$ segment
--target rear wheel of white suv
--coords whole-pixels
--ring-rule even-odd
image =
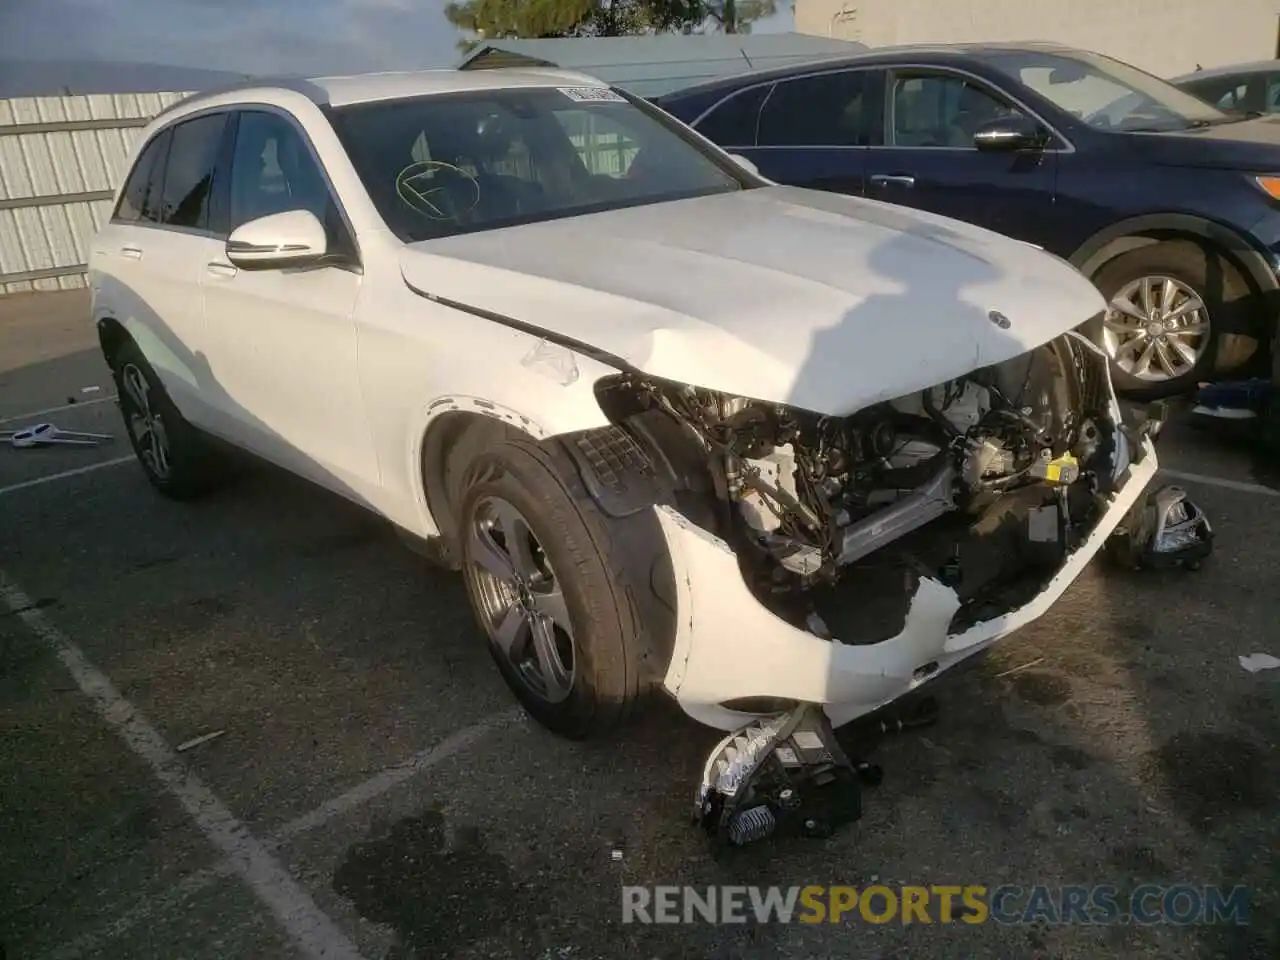
[[[129,441],[149,481],[162,494],[177,500],[191,499],[210,492],[226,479],[226,464],[220,452],[214,449],[210,441],[185,420],[166,392],[157,375],[135,343],[128,339],[115,353],[112,359],[112,372]]]
[[[489,639],[490,651],[504,679],[530,715],[548,729],[570,739],[581,739],[607,733],[630,715],[645,690],[639,652],[643,646],[641,619],[633,595],[624,585],[605,518],[571,469],[561,469],[551,451],[528,438],[499,440],[470,464],[458,514],[458,535],[465,583],[477,620]]]
[[[1187,240],[1156,242],[1109,260],[1092,278],[1110,305],[1094,336],[1111,358],[1112,374],[1117,390],[1136,399],[1151,399],[1189,392],[1216,371],[1240,366],[1256,343],[1236,333],[1250,329],[1254,298],[1240,271],[1218,251]]]

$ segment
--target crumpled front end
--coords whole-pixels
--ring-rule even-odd
[[[632,426],[669,467],[678,491],[674,500],[653,507],[666,542],[676,586],[677,635],[663,684],[688,714],[709,725],[732,731],[756,717],[815,702],[837,726],[889,703],[1044,613],[1078,576],[1142,497],[1158,467],[1151,438],[1123,426],[1104,355],[1084,338],[1071,332],[1021,357],[842,418],[823,417],[675,385],[647,384],[647,413],[630,413]]]
[[[1147,487],[1158,466],[1149,440],[1143,440],[1144,459],[1129,466],[1122,484],[1088,538],[1070,555],[1053,578],[1028,602],[995,618],[957,629],[953,624],[963,605],[956,590],[929,576],[919,580],[900,630],[888,639],[860,644],[857,637],[822,638],[786,622],[758,603],[739,574],[737,557],[725,541],[694,525],[670,506],[656,507],[672,556],[680,608],[675,650],[664,684],[686,713],[703,723],[727,731],[743,726],[757,713],[772,711],[766,701],[821,702],[836,727],[892,701],[1045,613],[1087,566]]]

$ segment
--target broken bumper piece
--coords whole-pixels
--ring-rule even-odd
[[[1213,529],[1203,511],[1188,498],[1184,490],[1174,485],[1164,485],[1152,491],[1135,505],[1116,530],[1109,544],[1109,553],[1127,567],[1139,569],[1166,569],[1174,567],[1197,568],[1213,549]]]
[[[953,633],[950,626],[961,604],[955,590],[928,576],[919,581],[900,633],[876,643],[830,641],[787,623],[760,604],[747,587],[732,548],[666,505],[655,508],[668,545],[676,584],[677,630],[664,686],[688,716],[725,732],[739,730],[760,716],[734,708],[736,702],[762,698],[819,705],[835,728],[892,702],[1045,613],[1089,563],[1142,496],[1158,464],[1149,436],[1140,440],[1142,455],[1131,460],[1103,515],[1042,590],[1019,608]]]

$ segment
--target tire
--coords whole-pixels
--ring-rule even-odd
[[[502,676],[530,716],[552,732],[572,740],[588,739],[611,732],[630,717],[650,683],[642,680],[643,619],[619,572],[623,569],[604,517],[581,484],[571,463],[561,466],[552,450],[524,437],[501,440],[473,461],[457,518],[463,575],[473,610]],[[498,545],[497,531],[523,533],[522,523],[532,537],[535,566],[550,569],[527,578],[522,602],[535,613],[525,617],[510,655],[498,640],[505,599],[509,611],[520,604],[498,594],[483,562],[489,555],[483,545]],[[564,670],[557,676],[559,691],[533,681],[527,659],[536,643],[534,621],[555,604],[544,603],[548,584],[558,584],[563,606],[553,628],[559,667],[571,669],[566,692]],[[572,665],[563,663],[570,652]]]
[[[152,486],[165,496],[177,500],[188,500],[210,493],[225,481],[227,474],[225,459],[198,430],[185,420],[168,395],[155,372],[135,343],[128,339],[112,357],[112,374],[130,444]]]
[[[1188,292],[1199,298],[1205,309],[1186,313],[1175,322],[1184,325],[1199,322],[1207,328],[1201,336],[1186,332],[1172,336],[1164,330],[1162,345],[1155,346],[1147,373],[1136,372],[1133,361],[1142,355],[1129,350],[1118,360],[1117,351],[1132,334],[1117,331],[1117,320],[1138,327],[1140,323],[1112,306],[1104,320],[1095,322],[1089,334],[1111,355],[1112,378],[1118,392],[1134,399],[1151,400],[1187,393],[1213,374],[1223,351],[1224,335],[1232,342],[1247,338],[1229,336],[1251,331],[1254,308],[1250,289],[1239,271],[1218,251],[1189,241],[1176,240],[1152,244],[1111,259],[1092,278],[1110,305],[1127,299],[1141,306],[1141,282],[1148,278],[1155,284],[1154,295],[1159,298],[1166,279],[1174,281],[1175,308],[1186,303]],[[1190,349],[1194,357],[1183,356],[1175,350],[1176,343]],[[1144,334],[1137,349],[1151,343],[1150,334]],[[1160,356],[1160,350],[1177,362],[1169,364]]]

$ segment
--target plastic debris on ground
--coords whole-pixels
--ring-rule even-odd
[[[1242,656],[1238,658],[1241,667],[1252,673],[1257,673],[1261,671],[1280,668],[1280,658],[1264,653],[1256,653],[1246,656]]]
[[[111,435],[62,430],[52,423],[41,423],[13,431],[0,431],[0,442],[7,443],[15,449],[25,449],[52,446],[96,446],[114,439]]]

